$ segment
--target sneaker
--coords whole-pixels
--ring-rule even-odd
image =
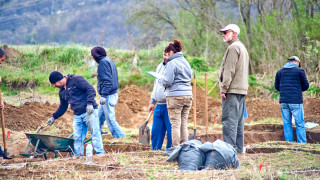
[[[101,134],[108,134],[108,131],[101,131]]]

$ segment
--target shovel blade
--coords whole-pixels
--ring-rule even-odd
[[[141,125],[139,129],[139,143],[146,144],[144,145],[149,145],[150,143],[150,130],[148,126]]]
[[[3,159],[14,159],[11,157],[6,156],[10,153],[7,152],[7,149],[4,149],[4,152]]]
[[[190,136],[189,135],[188,140],[194,140],[196,138],[194,136]]]
[[[190,135],[188,138],[188,140],[192,140],[197,139],[196,130],[195,128],[194,131],[193,136]]]

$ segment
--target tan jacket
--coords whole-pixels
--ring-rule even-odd
[[[248,82],[249,56],[246,47],[237,39],[233,39],[235,40],[232,40],[226,51],[222,61],[221,63],[220,70],[219,80],[220,84],[220,92],[239,94],[246,95],[248,90]]]

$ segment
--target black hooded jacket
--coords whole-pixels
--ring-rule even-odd
[[[59,107],[55,113],[53,113],[53,117],[56,119],[60,117],[67,111],[69,103],[71,105],[71,109],[73,110],[75,115],[80,115],[86,112],[86,106],[89,105],[93,105],[94,108],[97,109],[97,102],[96,104],[94,97],[95,99],[96,93],[94,87],[85,79],[81,76],[70,74],[66,76],[67,79],[66,88],[62,87],[60,88],[59,95],[60,99],[60,103]]]
[[[103,47],[94,47],[91,51],[91,53],[93,57],[98,64],[97,77],[98,82],[97,86],[97,90],[99,94],[103,97],[114,94],[118,92],[118,74],[117,69],[114,62],[110,59],[106,57],[106,53]]]

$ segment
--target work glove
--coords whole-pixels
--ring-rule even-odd
[[[50,117],[46,123],[51,126],[54,122],[55,121],[54,117]]]
[[[93,105],[87,105],[86,110],[88,115],[91,115],[94,111]]]
[[[101,97],[100,100],[100,105],[104,105],[106,102],[106,98],[105,97]]]

